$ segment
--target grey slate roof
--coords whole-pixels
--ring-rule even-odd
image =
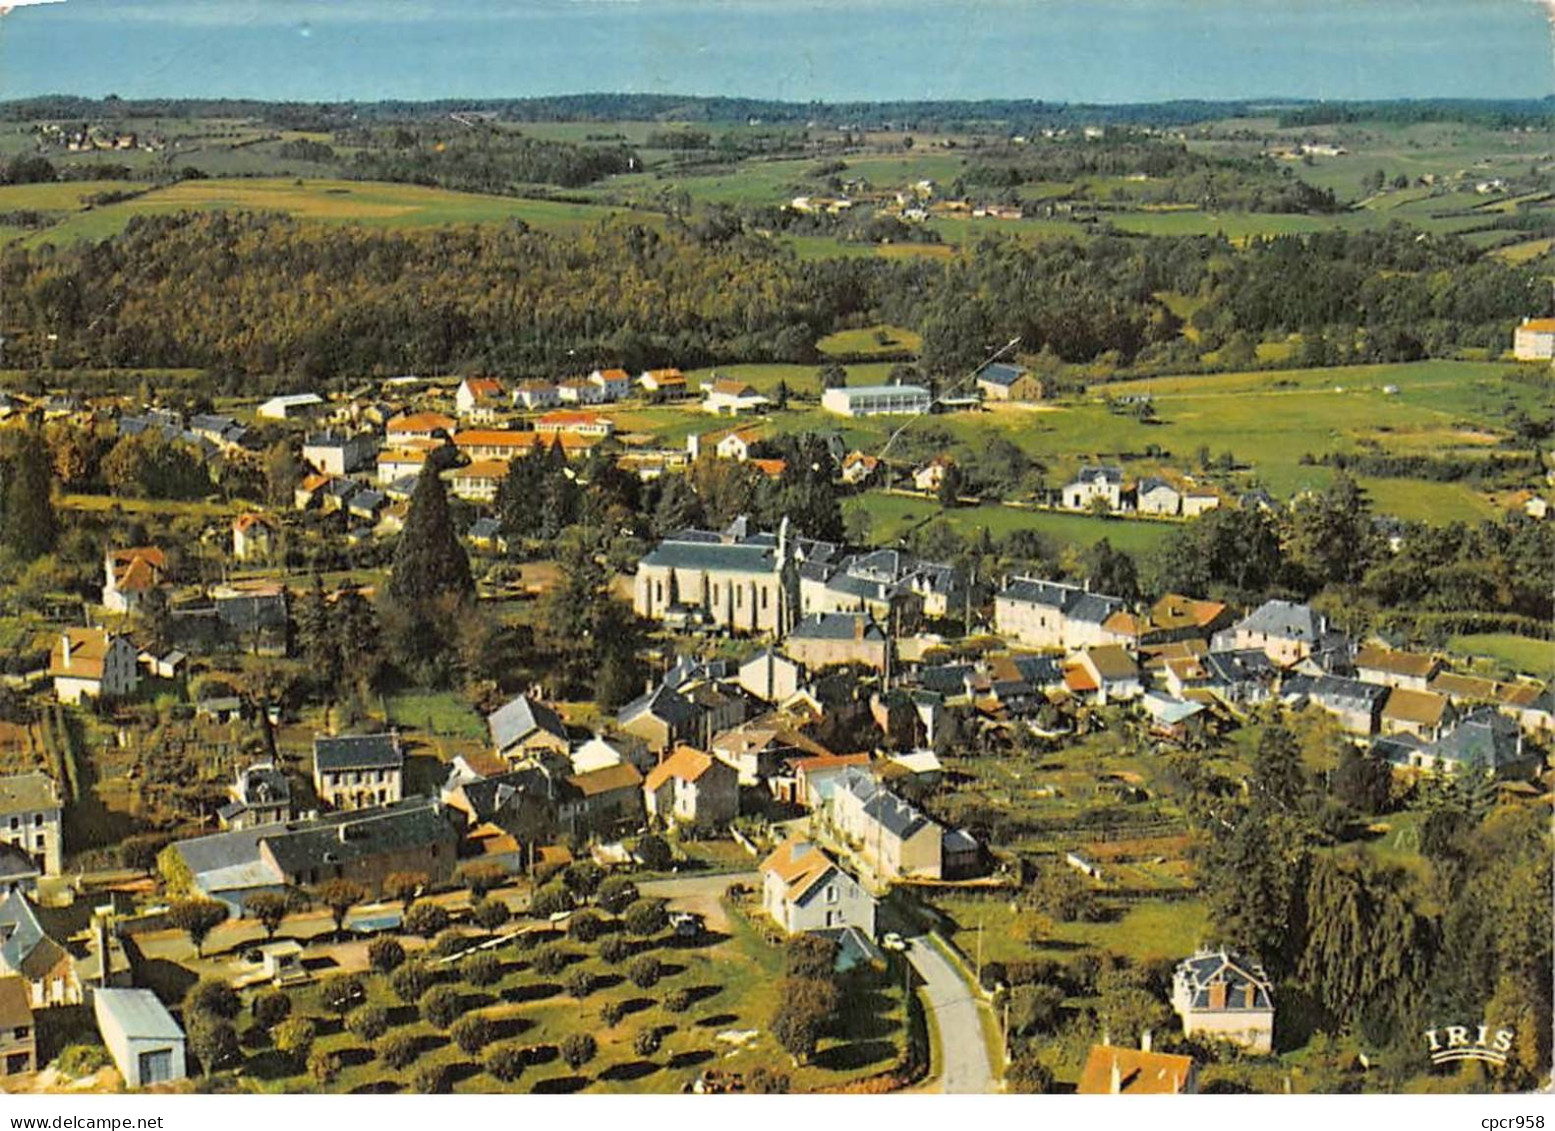
[[[1010,581],[998,595],[1000,599],[1050,607],[1061,612],[1068,618],[1099,624],[1127,606],[1120,598],[1089,592],[1082,587],[1042,579],[1028,578],[1015,578]]]
[[[61,803],[53,781],[48,775],[39,770],[0,777],[0,814],[7,814],[60,808]]]
[[[289,878],[324,865],[344,864],[388,853],[396,854],[455,843],[457,836],[437,801],[416,799],[392,805],[340,814],[329,820],[284,827],[284,833],[271,829],[263,839],[280,868]]]
[[[1347,710],[1373,711],[1379,709],[1390,689],[1385,686],[1337,676],[1323,675],[1317,677],[1299,676],[1288,678],[1282,688],[1282,695],[1304,693],[1310,698],[1329,707]]]
[[[900,839],[908,839],[932,823],[929,818],[914,806],[882,787],[864,806],[864,813],[885,829]]]
[[[1013,663],[1025,679],[1034,687],[1044,687],[1058,684],[1063,681],[1062,664],[1060,658],[1053,656],[1021,655],[1013,658]]]
[[[1022,367],[1005,363],[995,363],[987,364],[978,374],[977,380],[1007,388],[1012,385],[1029,371]]]
[[[1277,670],[1262,649],[1239,649],[1210,652],[1203,659],[1204,664],[1221,685],[1233,685],[1250,682],[1265,683],[1272,681]]]
[[[1226,998],[1228,1010],[1268,1010],[1273,1008],[1268,976],[1258,964],[1233,953],[1222,950],[1213,952],[1200,952],[1185,960],[1176,969],[1174,980],[1189,990],[1191,1007],[1195,1009],[1209,1009],[1209,987],[1220,982],[1227,986]],[[1253,990],[1251,1003],[1246,999],[1249,986]]]
[[[505,704],[486,719],[494,747],[500,753],[520,743],[535,731],[544,731],[565,740],[567,736],[567,730],[560,717],[545,704],[521,695]]]
[[[1235,628],[1281,639],[1287,639],[1316,645],[1325,634],[1326,627],[1322,617],[1306,605],[1276,599],[1267,601],[1238,624]]]
[[[1121,485],[1124,479],[1123,470],[1119,467],[1108,465],[1085,466],[1080,469],[1074,482],[1079,483],[1113,483]]]
[[[321,771],[334,772],[367,769],[399,769],[403,767],[404,758],[397,736],[393,734],[327,737],[314,736],[314,754],[316,767]]]
[[[1521,732],[1517,723],[1492,708],[1486,707],[1472,713],[1461,720],[1429,749],[1437,758],[1453,762],[1465,768],[1481,772],[1495,771],[1518,760],[1521,755]]]
[[[621,708],[617,716],[618,722],[624,725],[634,719],[649,714],[663,720],[672,727],[684,726],[696,718],[698,712],[695,706],[672,688],[661,685]]]
[[[272,764],[262,763],[248,767],[239,774],[237,785],[239,794],[246,805],[270,805],[287,803],[290,798],[290,785],[284,774]]]
[[[793,639],[834,640],[850,640],[856,638],[858,621],[864,620],[863,638],[870,641],[884,641],[885,633],[865,614],[843,613],[813,613],[806,616],[795,625],[789,635]]]
[[[701,542],[665,541],[643,558],[642,564],[652,567],[697,570],[712,572],[773,572],[776,567],[776,555],[773,549],[763,546]]]

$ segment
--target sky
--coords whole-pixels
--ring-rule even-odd
[[[1555,93],[1550,17],[1555,1],[1513,0],[66,0],[0,15],[0,99],[44,94],[345,100],[516,97],[605,91],[744,96],[804,101],[1001,97],[1100,102],[1249,98],[1539,97]]]

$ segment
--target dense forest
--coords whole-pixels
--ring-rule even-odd
[[[1501,346],[1518,317],[1548,311],[1551,294],[1533,271],[1488,257],[1465,241],[1406,229],[1269,238],[1242,249],[1216,238],[1100,238],[1033,245],[991,236],[948,261],[859,259],[804,262],[732,217],[695,216],[661,230],[614,221],[568,239],[529,231],[522,225],[398,232],[318,226],[272,216],[189,214],[138,218],[116,239],[68,248],[8,249],[0,261],[0,287],[7,293],[7,353],[16,365],[43,367],[194,367],[254,374],[292,373],[319,378],[410,370],[443,371],[469,361],[506,375],[543,373],[581,358],[638,366],[774,360],[811,363],[816,339],[856,318],[874,318],[922,329],[924,367],[930,376],[962,373],[982,361],[989,342],[1020,336],[1026,349],[1071,362],[1107,361],[1114,366],[1192,365],[1203,352],[1226,346],[1233,358],[1251,354],[1252,342],[1300,331],[1309,339],[1301,363],[1413,360],[1471,346]],[[1156,297],[1164,291],[1199,297],[1197,343],[1182,336],[1182,322]]]

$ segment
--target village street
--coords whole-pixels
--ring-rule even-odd
[[[923,934],[907,940],[906,956],[923,981],[929,1020],[938,1029],[941,1054],[937,1089],[944,1093],[988,1093],[997,1091],[998,1087],[990,1065],[977,1005],[969,986],[955,966]]]

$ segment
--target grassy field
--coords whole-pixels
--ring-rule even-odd
[[[976,960],[980,922],[983,961],[1007,961],[1042,957],[1064,959],[1079,949],[1108,950],[1136,960],[1178,958],[1191,953],[1204,939],[1208,919],[1204,905],[1198,899],[1146,900],[1117,904],[1109,921],[1093,923],[1054,923],[1032,911],[1012,910],[1010,902],[966,897],[935,898],[933,905],[953,920],[952,939],[962,952]]]
[[[483,740],[487,735],[487,729],[483,719],[459,696],[451,692],[418,691],[397,693],[385,699],[389,723],[396,726],[419,729],[429,734]]]
[[[410,185],[328,180],[260,179],[182,181],[123,202],[75,212],[52,228],[22,236],[22,243],[65,243],[108,238],[122,230],[134,216],[196,211],[276,211],[306,220],[383,227],[415,227],[502,222],[517,219],[543,231],[566,233],[578,231],[611,216],[626,216],[637,222],[659,224],[662,216],[596,205],[483,195]]]
[[[916,354],[922,347],[922,336],[913,330],[891,325],[880,325],[835,332],[817,342],[817,350],[826,355],[861,356],[875,354],[895,354],[905,352]]]
[[[874,491],[845,500],[845,515],[860,509],[869,516],[869,540],[882,545],[892,544],[915,528],[940,518],[966,538],[982,528],[996,539],[1021,529],[1036,530],[1061,544],[1086,548],[1105,537],[1115,547],[1139,554],[1151,550],[1176,528],[1174,524],[1099,518],[1094,516],[1021,509],[994,504],[945,510],[933,500]]]
[[[1555,643],[1507,633],[1487,633],[1452,636],[1447,645],[1454,652],[1474,656],[1486,657],[1512,671],[1545,679],[1555,678]]]

